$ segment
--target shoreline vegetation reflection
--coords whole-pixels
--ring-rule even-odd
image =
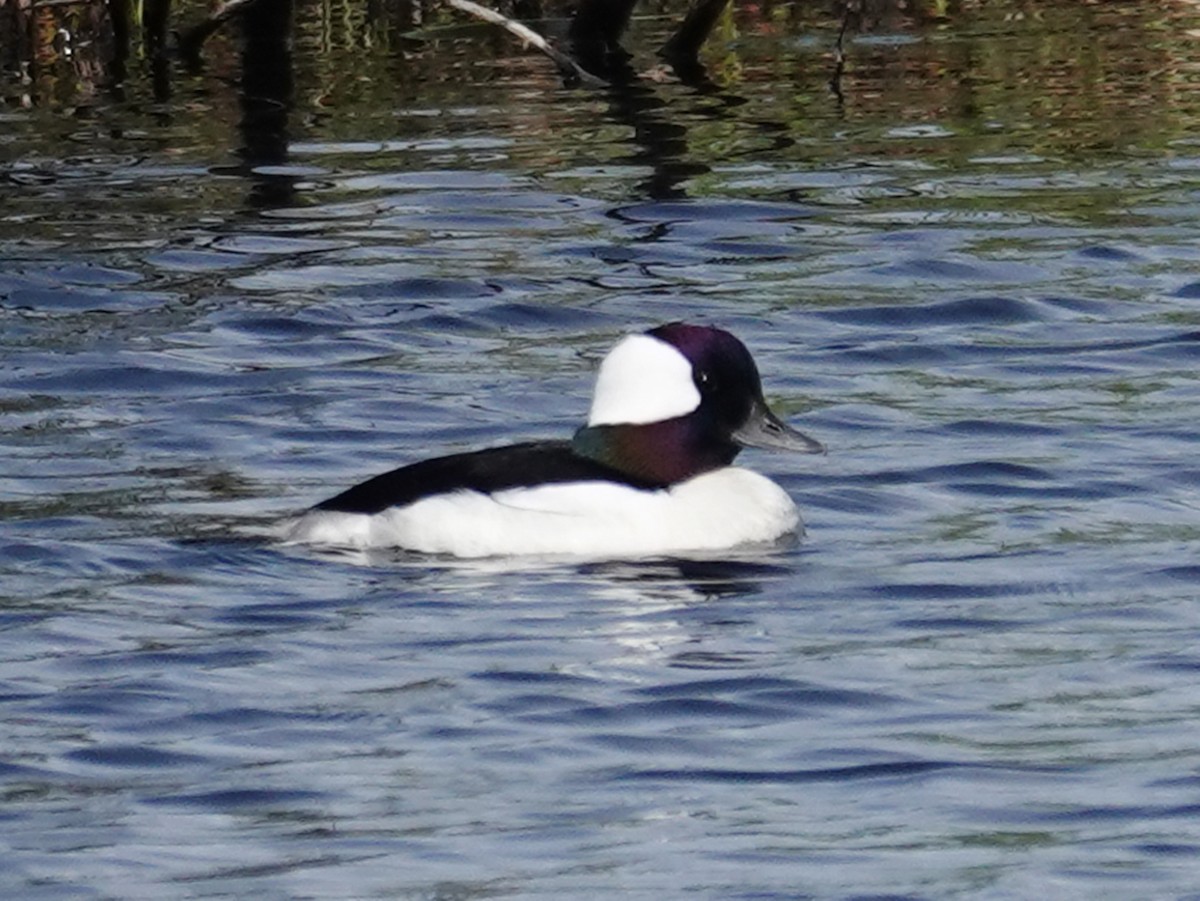
[[[515,133],[542,132],[547,160],[589,140],[576,121],[531,120],[520,96],[529,91],[561,96],[564,106],[604,104],[597,127],[629,130],[632,155],[621,163],[651,167],[640,196],[659,199],[704,194],[706,174],[763,150],[819,161],[832,152],[849,161],[912,153],[913,143],[927,137],[929,159],[957,163],[1007,156],[1074,161],[1130,151],[1191,154],[1197,109],[1194,39],[1200,20],[1189,3],[1107,4],[927,2],[769,3],[743,8],[721,2],[628,4],[589,0],[578,8],[533,2],[502,4],[499,8],[571,50],[571,56],[607,80],[605,88],[571,92],[551,61],[521,46],[510,34],[441,3],[292,4],[270,0],[235,0],[236,15],[210,17],[194,2],[170,12],[163,2],[33,5],[10,1],[0,7],[0,108],[25,145],[42,145],[37,155],[0,165],[7,182],[35,187],[55,180],[54,162],[69,146],[71,156],[128,147],[132,154],[156,151],[200,162],[226,146],[231,159],[216,172],[254,178],[253,207],[290,205],[298,175],[263,170],[301,166],[290,146],[352,134],[357,142],[394,138],[397,116],[454,116],[442,101],[467,83],[489,88],[499,75],[510,81],[510,126]],[[795,86],[766,107],[742,86],[767,80]],[[188,147],[174,143],[172,132],[183,119],[207,139]],[[833,120],[845,123],[841,147],[813,139]]]

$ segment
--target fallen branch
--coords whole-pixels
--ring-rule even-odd
[[[852,14],[861,16],[862,10],[860,0],[844,0],[843,15],[834,50],[834,70],[829,83],[829,87],[841,106],[844,101],[841,84],[845,68],[845,61],[844,42]]]
[[[588,47],[590,53],[596,53],[598,48],[605,54],[619,49],[620,41],[630,19],[637,0],[581,0],[571,17],[568,35],[574,53],[579,54],[579,47]]]
[[[691,62],[698,58],[699,50],[706,41],[730,0],[699,0],[689,10],[680,26],[659,51],[661,55],[672,61]]]
[[[495,11],[468,0],[444,0],[447,4],[460,11],[501,27],[508,31],[519,39],[527,46],[531,46],[543,53],[555,63],[564,76],[576,79],[581,83],[594,87],[608,87],[608,82],[590,73],[571,57],[556,48],[544,38],[526,26]]]
[[[186,60],[198,60],[200,49],[207,38],[229,19],[260,0],[226,0],[204,21],[178,34],[178,43],[181,53]]]

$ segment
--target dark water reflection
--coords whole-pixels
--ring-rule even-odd
[[[809,4],[742,7],[723,22],[690,81],[663,74],[653,53],[680,10],[640,6],[628,40],[634,77],[617,90],[565,90],[545,60],[519,53],[508,38],[445,13],[386,5],[299,4],[293,24],[212,36],[199,71],[129,56],[122,79],[103,42],[40,55],[24,79],[0,48],[0,744],[5,897],[678,897],[1188,897],[1197,891],[1196,590],[1199,297],[1194,11],[1189,4],[994,4],[875,23],[850,41],[840,96],[827,87],[837,21]],[[674,317],[724,323],[755,349],[773,405],[831,447],[827,459],[750,458],[796,496],[809,526],[805,542],[711,559],[589,563],[451,561],[282,549],[261,537],[274,519],[369,474],[434,451],[570,432],[584,412],[593,365],[618,333]]]

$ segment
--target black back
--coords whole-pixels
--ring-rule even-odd
[[[366,514],[378,513],[390,507],[405,506],[421,499],[458,490],[467,490],[485,493],[543,484],[582,481],[607,481],[645,490],[664,488],[667,484],[639,478],[575,453],[569,441],[530,442],[425,460],[377,476],[316,505],[314,509]]]

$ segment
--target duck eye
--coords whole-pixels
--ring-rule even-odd
[[[703,392],[710,392],[716,389],[716,383],[711,373],[706,370],[697,370],[694,376],[694,381],[697,387]]]

